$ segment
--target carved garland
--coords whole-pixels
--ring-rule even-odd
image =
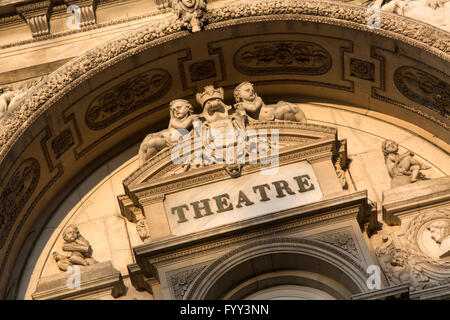
[[[252,21],[257,20],[281,20],[294,15],[296,19],[303,20],[329,23],[380,34],[390,38],[401,40],[438,56],[445,60],[449,60],[450,46],[450,37],[448,33],[437,28],[418,22],[414,24],[410,23],[410,19],[395,15],[382,13],[380,29],[369,29],[366,24],[369,15],[365,8],[337,3],[309,1],[273,0],[273,1],[241,3],[214,9],[206,13],[208,23],[216,23],[210,29],[223,27],[223,23],[234,24],[243,23],[245,19],[239,21],[235,19],[254,17]],[[96,73],[123,59],[149,47],[158,45],[161,40],[165,42],[178,37],[177,32],[182,30],[184,26],[182,21],[173,18],[156,22],[143,28],[130,33],[125,38],[111,41],[92,50],[59,69],[50,75],[48,81],[37,86],[28,96],[21,108],[17,108],[3,124],[5,131],[0,137],[0,161],[2,160],[28,124],[33,121],[53,103],[58,100],[80,83],[91,77]]]

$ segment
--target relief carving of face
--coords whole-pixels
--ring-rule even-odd
[[[243,85],[238,88],[237,96],[240,100],[247,101],[254,101],[255,97],[255,93],[253,85],[250,83],[244,83]]]
[[[442,221],[439,221],[432,223],[428,228],[431,234],[431,238],[437,243],[440,244],[442,241],[444,237],[444,231],[446,227],[448,227],[446,222]]]
[[[170,108],[173,117],[179,120],[184,119],[186,116],[191,114],[193,108],[187,101],[183,100],[176,100],[171,103]]]
[[[398,152],[398,145],[395,141],[391,140],[386,140],[383,142],[383,146],[382,146],[384,154],[385,153],[394,153]]]
[[[182,4],[187,7],[190,8],[192,8],[195,4],[196,0],[181,0]]]
[[[78,239],[79,235],[79,232],[77,227],[73,226],[68,226],[64,232],[63,235],[63,239],[67,242],[72,242]]]

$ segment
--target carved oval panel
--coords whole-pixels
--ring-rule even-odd
[[[240,48],[235,54],[233,59],[235,68],[242,73],[248,75],[258,75],[279,74],[292,73],[308,75],[320,75],[329,71],[332,64],[332,60],[330,54],[322,47],[314,43],[302,41],[268,41],[266,42],[256,42],[248,44]]]
[[[434,76],[413,67],[408,66],[404,66],[396,69],[394,76],[394,82],[398,90],[407,98],[417,103],[428,107],[440,113],[448,118],[450,106],[450,85],[442,81]]]
[[[36,188],[40,175],[40,167],[39,163],[36,159],[30,158],[25,160],[24,160],[16,170],[8,182],[5,188],[0,195],[0,249],[4,246],[7,237],[16,219],[18,214],[23,208]]]
[[[154,69],[138,75],[123,82],[107,91],[96,98],[89,106],[86,115],[86,123],[89,128],[95,130],[99,130],[107,127],[125,116],[142,107],[159,99],[165,95],[171,87],[172,81],[170,74],[166,70],[160,69]]]

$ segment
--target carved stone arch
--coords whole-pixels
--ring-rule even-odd
[[[305,284],[324,291],[338,299],[349,299],[351,295],[367,291],[366,281],[367,275],[362,265],[340,250],[332,246],[318,241],[298,238],[274,238],[256,241],[237,248],[227,253],[215,261],[200,273],[186,292],[182,299],[214,299],[231,298],[241,299],[254,291],[275,285],[289,283]],[[260,267],[259,271],[253,268],[257,262]],[[272,265],[267,265],[270,259]],[[263,280],[266,277],[272,281]]]
[[[449,34],[423,23],[410,24],[410,19],[395,15],[382,13],[381,29],[371,29],[366,25],[367,17],[366,8],[318,1],[271,0],[239,3],[211,9],[207,14],[209,22],[204,31],[193,34],[183,30],[178,20],[171,20],[143,27],[99,46],[65,64],[28,93],[23,103],[14,110],[2,124],[4,130],[0,134],[0,191],[6,190],[9,182],[25,160],[33,156],[39,164],[39,182],[22,202],[23,206],[7,203],[16,210],[9,212],[8,221],[13,225],[5,226],[4,245],[0,247],[0,297],[14,298],[23,267],[35,240],[55,209],[74,187],[103,162],[141,140],[149,130],[155,131],[163,128],[168,119],[167,103],[174,98],[193,99],[197,90],[207,82],[223,86],[230,102],[234,86],[244,80],[254,81],[261,96],[276,98],[280,95],[297,98],[305,94],[316,97],[333,99],[390,117],[401,126],[422,129],[417,133],[445,150],[450,137],[447,110],[441,101],[427,100],[411,92],[403,78],[405,72],[397,71],[398,85],[396,90],[393,78],[386,73],[386,62],[422,71],[414,75],[436,84],[440,92],[448,92],[449,76],[444,68],[450,61]],[[297,68],[295,74],[283,68],[272,68],[271,78],[237,62],[224,60],[225,55],[233,59],[234,55],[223,54],[227,42],[237,34],[248,37],[247,46],[261,41],[260,28],[272,31],[271,36],[299,42],[302,46],[316,51],[327,50],[333,53],[319,55],[326,60],[321,67],[305,72]],[[98,109],[96,102],[117,103],[121,93],[126,100],[130,83],[137,89],[147,78],[155,87],[152,95],[143,94],[126,108]],[[314,77],[325,77],[340,63],[341,69],[332,71],[343,76],[334,84]],[[322,42],[334,43],[333,49],[306,43],[318,37],[318,31],[326,38]],[[351,72],[350,65],[360,65],[369,70],[376,68],[373,82],[371,75],[358,73],[358,67]],[[367,47],[365,54],[357,54],[352,38],[367,39],[360,47]],[[105,116],[108,121],[91,122],[104,110],[112,113]],[[395,89],[401,99],[394,100],[385,94],[387,89]],[[216,66],[215,72],[201,74],[199,66]],[[361,95],[356,83],[362,83],[366,91]],[[297,40],[310,30],[309,39]],[[341,39],[335,35],[346,33],[346,38]],[[116,100],[108,100],[112,91]],[[284,45],[273,42],[275,46]]]

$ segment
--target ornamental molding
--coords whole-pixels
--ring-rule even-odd
[[[228,26],[263,21],[284,21],[289,20],[308,21],[335,25],[379,35],[392,39],[401,41],[430,53],[446,61],[450,61],[450,36],[447,32],[423,23],[407,18],[393,14],[381,12],[381,29],[371,29],[366,25],[369,15],[365,7],[319,1],[270,0],[271,1],[230,4],[226,6],[212,9],[205,13],[208,23],[204,28],[208,30],[221,28]],[[47,109],[80,84],[99,72],[135,54],[147,49],[175,39],[188,36],[189,32],[184,30],[185,26],[183,22],[172,15],[172,17],[161,21],[157,21],[124,35],[121,39],[110,41],[93,49],[63,66],[50,75],[47,82],[42,82],[29,92],[21,107],[13,111],[3,124],[4,131],[0,136],[0,161],[2,161],[23,132],[32,123]]]
[[[335,223],[336,219],[347,216],[356,216],[360,210],[360,205],[352,207],[333,211],[328,213],[311,217],[305,218],[289,223],[255,232],[249,233],[227,238],[223,240],[214,241],[169,253],[148,258],[148,262],[151,264],[155,264],[198,253],[243,242],[278,233],[296,229],[304,226],[313,224],[316,226],[321,226]],[[339,251],[339,255],[344,256],[348,259],[355,261],[357,260],[352,257],[351,259],[348,254]],[[317,240],[304,240],[307,241],[311,241],[317,243],[321,243]],[[324,243],[322,244],[324,245],[332,247],[331,245]]]
[[[271,237],[273,238],[264,239],[251,242],[237,248],[231,250],[213,262],[198,275],[184,298],[188,300],[194,299],[198,299],[197,294],[204,279],[209,278],[217,273],[221,267],[233,260],[239,259],[239,256],[248,255],[248,251],[252,251],[260,247],[275,247],[278,249],[294,248],[297,252],[299,246],[302,246],[330,253],[334,256],[338,257],[350,265],[362,275],[365,275],[365,269],[359,262],[335,247],[327,243],[311,239],[284,237]]]

